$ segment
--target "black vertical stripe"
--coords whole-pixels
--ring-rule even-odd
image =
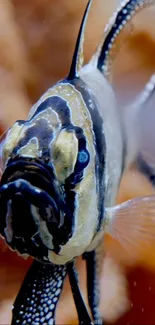
[[[91,116],[94,134],[94,144],[96,152],[95,163],[95,168],[97,187],[97,192],[99,197],[98,206],[99,215],[98,224],[97,230],[99,230],[104,216],[104,200],[105,188],[104,183],[105,177],[105,173],[104,167],[105,169],[105,164],[106,146],[104,132],[103,134],[104,129],[104,125],[102,117],[100,116],[98,108],[96,103],[96,99],[90,94],[87,86],[81,78],[77,78],[70,82],[75,88],[77,90],[81,93],[82,96],[86,106]],[[63,82],[67,82],[67,80]]]
[[[44,111],[49,107],[51,107],[53,111],[55,111],[58,115],[62,124],[62,126],[70,125],[71,124],[71,120],[70,109],[68,106],[67,101],[62,98],[61,96],[57,96],[53,95],[43,101],[37,108],[35,112],[28,122],[32,121],[38,114],[43,112]]]

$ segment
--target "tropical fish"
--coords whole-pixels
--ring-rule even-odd
[[[118,239],[127,250],[131,247],[135,249],[141,245],[142,240],[155,235],[155,228],[150,232],[150,221],[155,219],[155,196],[135,199],[116,206],[116,198],[122,176],[124,171],[135,157],[137,148],[132,150],[128,132],[122,127],[115,97],[110,85],[105,77],[107,73],[116,39],[134,14],[146,5],[154,4],[155,1],[133,0],[123,2],[113,16],[106,30],[106,36],[96,53],[87,65],[83,66],[83,48],[84,32],[88,15],[92,1],[89,0],[83,18],[77,40],[69,73],[67,77],[49,89],[32,108],[27,120],[18,120],[7,132],[1,142],[1,154],[2,176],[0,186],[0,232],[10,247],[22,255],[32,256],[34,260],[14,303],[12,324],[54,324],[56,307],[62,290],[65,277],[68,274],[80,324],[102,324],[102,320],[99,310],[99,286],[100,264],[103,257],[100,252],[103,237],[105,232],[109,232],[114,238]],[[86,260],[88,300],[91,312],[90,316],[80,291],[75,265],[77,256],[82,256]]]
[[[138,170],[145,175],[148,180],[154,187],[155,185],[155,144],[154,140],[155,136],[154,131],[154,112],[155,78],[155,74],[153,74],[143,90],[132,105],[137,112],[138,110],[141,112],[139,122],[137,126],[139,129],[138,134],[139,132],[139,141],[138,152],[137,156],[135,160]]]

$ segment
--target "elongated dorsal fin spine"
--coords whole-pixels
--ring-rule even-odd
[[[90,9],[92,2],[92,0],[89,0],[84,13],[80,28],[77,39],[74,52],[70,69],[70,71],[67,78],[69,80],[73,79],[76,77],[78,77],[78,73],[83,63],[83,49],[84,33],[87,20]]]
[[[98,50],[97,53],[98,58],[97,59],[97,67],[101,72],[105,74],[108,70],[109,61],[110,54],[117,38],[120,33],[135,14],[142,9],[147,6],[155,4],[155,0],[132,0],[126,1],[126,0],[121,3],[121,5],[116,11],[111,18],[105,30],[106,36],[103,43]]]

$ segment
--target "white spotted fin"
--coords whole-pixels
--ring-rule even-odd
[[[104,39],[98,48],[96,52],[91,61],[108,79],[111,78],[111,66],[116,56],[116,54],[122,45],[124,44],[133,28],[132,22],[131,21],[135,14],[146,7],[150,5],[155,5],[155,0],[128,0],[130,1],[124,0],[126,1],[121,1],[120,5],[111,17],[109,22],[105,28],[104,33]]]
[[[147,252],[149,248],[153,247],[153,244],[155,244],[155,195],[151,195],[153,196],[135,198],[111,208],[106,208],[106,227],[105,231],[109,233],[112,237],[116,239],[126,251],[130,255],[134,258],[143,252]],[[155,258],[155,252],[152,248],[152,258]]]
[[[13,314],[12,325],[23,324],[55,324],[55,316],[56,308],[62,289],[65,277],[66,277],[66,266],[61,266],[41,263],[37,261],[34,261],[28,272],[26,276],[13,306]]]

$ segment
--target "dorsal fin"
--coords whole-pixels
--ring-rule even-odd
[[[105,30],[106,36],[102,44],[98,49],[96,53],[96,57],[95,60],[97,67],[100,71],[106,75],[108,70],[109,64],[109,62],[113,59],[112,52],[115,45],[115,42],[122,30],[124,30],[124,29],[127,24],[136,13],[145,7],[155,4],[155,0],[130,0],[128,1],[126,0],[122,2],[120,7],[115,11],[108,24]]]
[[[155,186],[155,147],[154,143],[155,135],[155,130],[154,126],[155,116],[154,104],[155,94],[155,74],[153,74],[148,82],[145,86],[143,90],[137,98],[127,109],[134,111],[134,116],[136,111],[139,115],[137,124],[140,131],[140,136],[141,136],[138,147],[138,154],[136,158],[136,163],[139,170],[146,176],[153,186]]]
[[[78,77],[78,73],[83,63],[83,49],[84,33],[87,20],[89,12],[92,2],[92,0],[89,0],[86,7],[81,24],[77,39],[75,47],[74,52],[70,69],[67,79],[69,79],[70,80],[76,78],[74,77]]]
[[[134,107],[135,109],[139,107],[140,110],[143,106],[145,110],[145,105],[148,103],[151,98],[155,93],[155,72],[150,78],[149,80],[142,91],[141,92],[137,97],[135,101],[130,105],[130,107]]]

